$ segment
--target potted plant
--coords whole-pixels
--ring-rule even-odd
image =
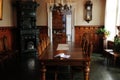
[[[104,28],[99,28],[96,33],[99,35],[104,35],[102,36],[106,37],[110,35],[110,31],[109,31]]]
[[[114,38],[114,51],[119,52],[120,52],[120,38],[117,34]]]

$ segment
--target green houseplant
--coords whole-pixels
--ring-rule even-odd
[[[104,28],[100,28],[95,32],[99,35],[102,35],[106,37],[110,35],[110,31],[109,31]]]
[[[116,35],[114,39],[114,51],[119,52],[120,52],[120,37]]]

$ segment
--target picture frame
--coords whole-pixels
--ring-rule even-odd
[[[2,20],[3,8],[3,0],[0,0],[0,20]]]

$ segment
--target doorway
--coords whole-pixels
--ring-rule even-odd
[[[65,23],[66,22],[65,26],[66,28],[66,38],[67,36],[66,41],[70,41],[74,42],[74,21],[75,11],[75,7],[74,9],[75,4],[73,5],[72,6],[72,14],[69,14],[65,16],[65,21],[66,19]],[[52,31],[53,33],[52,27],[53,29],[53,25],[52,22],[53,24],[52,17],[53,19],[52,12],[50,9],[50,5],[48,2],[47,7],[47,9],[48,13],[47,11],[48,15],[48,36],[50,37],[50,41],[53,42],[53,38]]]
[[[67,15],[66,16],[66,31],[67,41],[72,41],[72,24],[71,20],[72,22],[72,18],[71,14]]]

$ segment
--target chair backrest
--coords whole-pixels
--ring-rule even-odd
[[[39,57],[42,53],[42,47],[41,43],[39,43],[37,48],[38,50],[38,55]]]
[[[80,40],[80,46],[83,48],[84,47],[87,34],[88,33],[84,33],[82,36],[82,38]]]
[[[90,57],[93,52],[93,43],[91,41],[89,46],[89,50],[88,54],[89,52],[88,56]]]
[[[86,57],[90,57],[93,51],[93,45],[91,40],[90,42],[90,34],[88,33],[84,33],[81,39],[81,46],[82,50]]]
[[[90,43],[86,46],[85,56],[90,58],[93,51],[93,46],[92,42],[88,42]]]
[[[89,39],[85,39],[83,47],[83,51],[87,52],[88,51],[89,43]]]
[[[82,37],[81,43],[81,47],[83,51],[87,51],[87,47],[89,43],[89,34],[88,33],[84,33]]]

